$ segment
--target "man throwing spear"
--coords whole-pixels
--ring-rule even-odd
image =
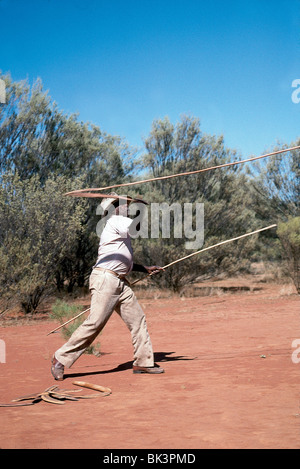
[[[133,263],[133,254],[129,230],[132,221],[128,216],[128,208],[132,198],[120,197],[112,192],[113,197],[104,199],[101,204],[104,211],[113,208],[115,213],[109,218],[101,235],[97,260],[90,277],[91,306],[89,316],[62,347],[56,351],[52,359],[51,373],[56,380],[63,380],[64,367],[71,367],[103,329],[115,309],[130,331],[134,350],[133,373],[140,373],[159,374],[164,372],[163,368],[157,366],[154,362],[154,355],[144,313],[127,281],[125,276],[133,270],[153,274],[164,268],[156,266],[144,266]]]

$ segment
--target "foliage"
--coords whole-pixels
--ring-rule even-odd
[[[289,264],[289,271],[296,287],[298,293],[300,294],[300,217],[294,217],[296,218],[291,218],[285,223],[280,223],[277,231],[283,246],[285,254],[288,260]]]
[[[0,257],[1,261],[0,282],[3,297],[10,302],[20,302],[26,313],[35,311],[41,299],[54,290],[54,277],[57,267],[70,252],[70,248],[80,233],[81,229],[81,221],[84,211],[84,203],[71,198],[63,198],[62,194],[75,186],[62,177],[54,179],[48,178],[43,188],[37,175],[22,181],[18,175],[6,174],[2,178],[2,184],[0,188]]]
[[[196,204],[204,204],[204,248],[211,245],[254,229],[258,226],[254,211],[249,208],[250,203],[247,178],[240,168],[232,166],[225,171],[221,169],[190,176],[164,180],[154,183],[143,190],[144,197],[151,202],[161,202],[165,199],[169,204],[180,203],[182,207],[185,202],[193,203],[193,221],[195,222]],[[236,158],[236,154],[225,148],[224,139],[202,134],[198,120],[184,115],[180,122],[174,127],[167,118],[154,122],[150,136],[145,142],[147,152],[144,157],[144,166],[153,177],[184,172],[213,166],[232,161]],[[160,285],[178,291],[185,285],[202,276],[215,275],[222,271],[230,274],[247,269],[255,244],[255,240],[246,240],[234,247],[224,247],[201,256],[196,256],[187,261],[170,267],[163,276],[152,278]],[[148,263],[152,259],[165,265],[190,253],[186,248],[186,238],[177,239],[173,236],[167,241],[162,238],[151,240],[141,240],[138,244],[139,259],[146,258]]]
[[[289,217],[296,217],[300,215],[300,150],[294,150],[288,153],[284,153],[268,158],[266,162],[256,163],[249,172],[252,191],[253,207],[260,218],[270,221],[287,221]],[[296,146],[300,145],[300,140],[294,144],[292,142],[291,146]],[[286,148],[286,146],[274,148],[274,151]]]
[[[298,290],[297,266],[298,260],[297,248],[293,241],[297,231],[297,225],[300,214],[300,150],[293,150],[293,151],[281,154],[271,157],[265,162],[254,165],[251,171],[249,169],[250,180],[250,184],[252,195],[252,207],[259,219],[269,222],[278,224],[278,233],[281,244],[278,243],[278,239],[271,233],[267,234],[265,238],[268,244],[260,248],[264,258],[272,261],[276,260],[281,263],[282,259],[288,258],[289,272],[295,283]],[[299,146],[300,140],[289,145],[289,147]],[[274,148],[274,151],[286,148],[283,144],[283,146]]]
[[[111,136],[101,131],[99,127],[78,121],[78,116],[73,114],[69,116],[58,110],[57,106],[43,90],[41,80],[37,80],[31,88],[27,81],[13,82],[8,75],[4,75],[0,78],[6,82],[6,98],[7,104],[0,106],[0,174],[7,171],[17,172],[22,181],[38,173],[42,184],[50,175],[63,176],[70,179],[81,176],[85,185],[115,182],[121,182],[133,169],[135,152],[124,142],[118,137]]]

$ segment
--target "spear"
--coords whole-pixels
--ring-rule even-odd
[[[296,146],[285,149],[254,157],[243,160],[226,163],[207,168],[204,168],[197,170],[169,175],[152,178],[138,181],[119,184],[98,188],[90,188],[77,190],[66,193],[64,195],[79,197],[103,197],[103,195],[91,192],[89,191],[98,191],[110,189],[119,187],[130,186],[149,182],[183,176],[201,173],[220,168],[232,166],[249,162],[268,157],[295,150],[300,149],[300,146]]]
[[[163,269],[164,270],[169,267],[177,263],[187,259],[193,256],[197,255],[201,253],[217,247],[228,243],[237,240],[244,238],[269,229],[273,228],[277,226],[278,225],[274,224],[267,227],[248,233],[245,234],[231,239],[220,242],[216,244],[192,253],[188,255],[174,261],[164,266]],[[155,273],[157,273],[158,272],[153,272],[131,283],[131,285],[133,285],[141,281],[142,280],[151,276]]]
[[[161,268],[164,270],[173,265],[187,259],[191,257],[225,244],[247,237],[275,227],[278,225],[274,224],[269,226],[241,235],[237,237],[226,240],[192,253],[188,255],[174,261]],[[54,329],[47,334],[47,336],[57,331],[66,325],[79,317],[91,309],[89,308],[67,321],[63,324]],[[130,284],[131,286],[159,272],[153,272],[141,278],[136,280]]]
[[[47,334],[47,336],[57,331],[69,323],[73,321],[91,309],[89,308],[81,312],[77,315],[64,323],[51,331]]]

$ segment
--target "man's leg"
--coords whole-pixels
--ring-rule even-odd
[[[143,368],[145,373],[148,368],[154,368],[154,355],[151,340],[148,331],[144,312],[131,288],[125,283],[122,294],[120,296],[120,301],[116,309],[118,313],[127,326],[131,334],[134,351],[134,356],[133,369]],[[158,367],[157,371],[163,372],[163,370]]]
[[[60,349],[56,351],[54,356],[59,363],[69,368],[84,352],[102,330],[110,317],[118,301],[120,290],[118,278],[115,277],[108,273],[100,272],[92,273],[90,279],[91,303],[91,309],[88,318],[77,328],[68,341]]]

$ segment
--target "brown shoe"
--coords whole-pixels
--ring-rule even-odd
[[[133,373],[136,374],[148,373],[149,374],[159,374],[164,373],[164,369],[156,365],[152,367],[145,367],[137,366],[133,365]]]
[[[55,380],[61,381],[63,380],[64,370],[64,365],[62,365],[53,355],[52,360],[51,372]]]

